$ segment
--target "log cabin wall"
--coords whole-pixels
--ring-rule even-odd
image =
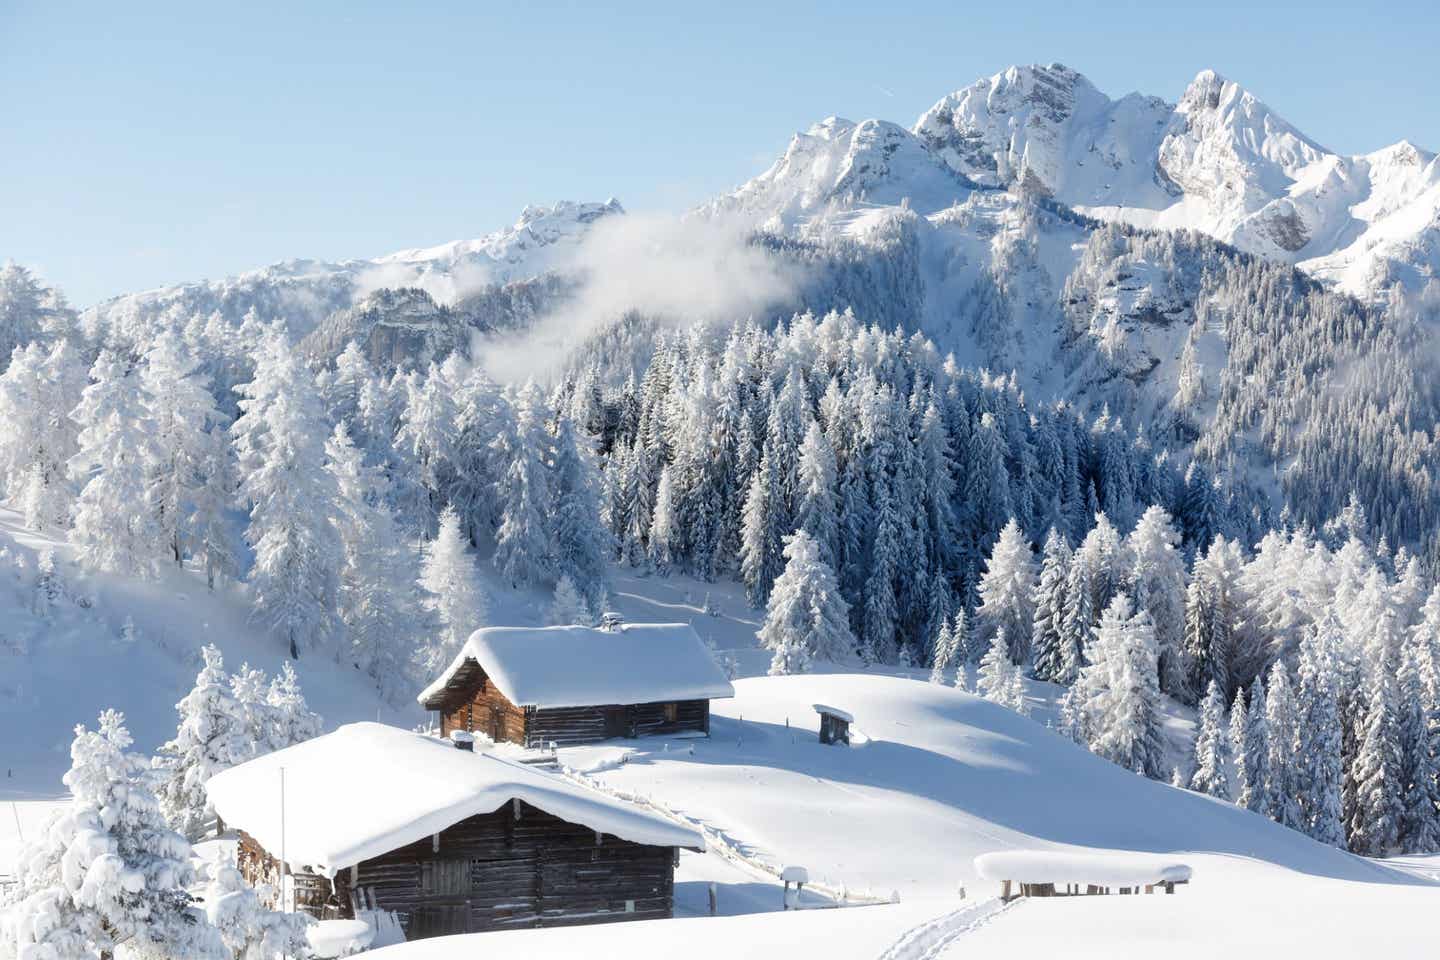
[[[598,840],[595,830],[565,821],[522,802],[513,802],[492,813],[471,817],[439,833],[438,840],[427,838],[338,873],[334,886],[340,903],[350,904],[352,879],[366,901],[397,914],[408,940],[466,932],[671,917],[673,910],[674,848],[636,844],[606,834]]]
[[[671,734],[689,731],[709,732],[709,701],[703,699],[628,705],[614,705],[566,708],[527,709],[526,746],[542,747],[552,742],[562,746],[595,742],[611,738]]]
[[[468,681],[461,697],[441,712],[441,736],[447,736],[452,730],[464,730],[468,732],[479,732],[497,741],[525,743],[526,712],[512,703],[501,693],[477,666]]]
[[[280,877],[280,863],[277,857],[270,856],[252,837],[242,831],[237,831],[237,867],[252,889],[267,886],[272,890],[274,902],[267,905],[279,909]],[[291,869],[294,894],[293,909],[319,919],[332,919],[340,915],[340,908],[332,896],[332,884],[325,878],[310,871]]]

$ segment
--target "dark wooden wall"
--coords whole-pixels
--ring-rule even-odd
[[[499,692],[477,664],[469,670],[458,693],[441,712],[441,736],[447,736],[453,730],[479,732],[496,739],[540,748],[552,742],[562,746],[595,742],[611,738],[680,733],[689,731],[709,732],[709,700],[674,701],[674,720],[667,716],[666,703],[548,708],[518,707]]]
[[[606,835],[597,842],[596,831],[559,819],[521,801],[517,820],[513,802],[492,813],[472,817],[441,832],[437,850],[432,837],[357,865],[354,883],[382,909],[396,911],[409,940],[455,933],[671,917],[673,909],[674,848],[637,844]],[[350,904],[351,871],[340,871],[334,889],[341,904]]]
[[[527,710],[528,718],[526,745],[538,747],[554,742],[561,746],[593,742],[611,738],[669,734],[691,731],[709,732],[709,700],[689,700],[675,702],[673,721],[666,716],[666,703],[541,709]]]

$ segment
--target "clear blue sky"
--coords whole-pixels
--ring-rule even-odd
[[[35,267],[80,305],[127,290],[231,273],[284,258],[365,256],[486,233],[511,222],[526,203],[617,197],[631,209],[683,209],[762,170],[796,131],[829,114],[909,123],[943,94],[1013,63],[1061,61],[1081,71],[1112,97],[1136,89],[1175,100],[1196,71],[1209,66],[1246,86],[1311,136],[1336,150],[1361,153],[1404,138],[1440,149],[1440,98],[1435,69],[1440,4],[1418,0],[1387,2],[1383,14],[1331,3],[1217,2],[1174,4],[1026,0],[1022,3],[634,3],[603,12],[598,4],[427,2],[68,3],[63,0],[0,0],[0,254]]]

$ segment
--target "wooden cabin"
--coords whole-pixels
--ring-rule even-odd
[[[426,709],[438,712],[441,736],[459,729],[531,747],[590,743],[615,738],[709,732],[710,699],[734,697],[733,688],[707,648],[689,624],[624,624],[611,617],[605,627],[484,628],[473,633],[450,667],[417,698]]]
[[[206,785],[212,804],[239,839],[238,866],[252,884],[276,884],[281,870],[293,878],[293,902],[283,905],[324,919],[353,918],[362,910],[393,911],[409,940],[457,933],[671,917],[673,910],[674,871],[681,849],[704,850],[701,834],[647,811],[513,761],[457,749],[453,743],[379,724],[361,722],[221,772]]]

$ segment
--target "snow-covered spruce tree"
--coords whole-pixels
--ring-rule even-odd
[[[900,614],[897,601],[896,582],[902,562],[901,543],[901,521],[887,482],[877,484],[875,513],[876,525],[871,548],[870,572],[864,583],[864,599],[861,636],[861,653],[867,663],[888,663],[897,651],[896,632]]]
[[[313,920],[305,914],[279,911],[266,907],[261,899],[269,890],[257,891],[249,887],[238,869],[224,860],[214,860],[208,866],[207,882],[201,897],[207,919],[223,941],[227,955],[237,960],[275,960],[282,957],[304,956],[308,949],[306,933]]]
[[[1338,619],[1329,610],[1301,642],[1299,674],[1296,703],[1300,747],[1296,768],[1298,793],[1303,812],[1306,833],[1320,843],[1343,848],[1345,844],[1342,797],[1343,781],[1343,736],[1336,687],[1335,653],[1343,637]]]
[[[513,396],[512,409],[494,442],[497,454],[505,465],[496,487],[501,509],[493,561],[496,568],[514,587],[539,583],[551,569],[552,539],[544,511],[549,502],[548,475],[545,464],[551,439],[543,426],[542,398],[532,382]]]
[[[239,494],[251,511],[245,536],[255,555],[250,574],[253,597],[252,618],[283,641],[292,659],[298,658],[303,648],[320,647],[333,632],[343,548],[332,520],[337,495],[333,477],[325,468],[324,446],[327,433],[312,377],[302,363],[281,345],[262,350],[255,369],[254,380],[241,387],[240,416],[231,429],[243,475]]]
[[[595,619],[589,606],[568,573],[561,575],[556,585],[551,603],[547,608],[546,615],[547,623],[555,625],[576,625],[585,626],[593,624]]]
[[[398,696],[409,666],[407,652],[397,641],[415,620],[415,592],[412,579],[413,549],[395,521],[385,497],[389,486],[381,470],[363,463],[363,454],[352,443],[346,424],[338,424],[326,444],[327,468],[333,478],[337,496],[334,522],[341,541],[343,561],[339,577],[339,615],[344,627],[350,660],[373,680],[383,695]]]
[[[248,662],[242,664],[228,678],[231,698],[236,705],[242,722],[238,736],[246,746],[250,757],[269,752],[269,740],[273,724],[273,711],[267,700],[268,680],[263,670],[249,666]]]
[[[217,581],[233,579],[239,575],[235,541],[228,512],[233,503],[237,484],[235,480],[231,449],[224,429],[217,424],[208,429],[199,467],[200,485],[194,492],[190,526],[192,537],[191,549],[205,569],[207,586],[213,590]]]
[[[672,561],[671,542],[677,532],[675,513],[675,495],[672,470],[668,464],[661,469],[648,537],[648,558],[650,566],[658,573],[664,574],[669,572]]]
[[[1031,636],[1031,651],[1034,674],[1038,680],[1057,681],[1066,674],[1066,657],[1062,633],[1066,595],[1066,588],[1071,552],[1063,536],[1052,526],[1045,542],[1039,577],[1036,584],[1033,605],[1033,626]]]
[[[19,957],[49,960],[113,955],[122,944],[128,957],[174,960],[220,960],[228,955],[217,932],[194,906],[187,890],[194,880],[190,842],[167,826],[149,785],[151,774],[147,760],[128,751],[132,741],[119,712],[104,711],[94,732],[78,725],[71,749],[72,766],[63,779],[71,794],[71,803],[21,859],[16,897],[5,926]]]
[[[149,469],[149,503],[159,542],[177,566],[182,563],[196,532],[190,525],[194,498],[201,485],[202,467],[210,451],[207,428],[219,422],[220,416],[209,388],[209,378],[175,337],[160,337],[145,354],[139,380],[143,394],[142,403],[152,427],[153,460]]]
[[[558,424],[551,481],[552,515],[557,572],[562,577],[568,575],[589,603],[597,601],[606,588],[606,562],[613,549],[613,542],[601,520],[598,478],[591,454],[581,448],[582,442],[569,418],[561,418]]]
[[[978,588],[982,604],[975,612],[984,637],[988,638],[1003,629],[1010,643],[1010,656],[1013,663],[1028,663],[1030,658],[1030,639],[1034,623],[1035,572],[1031,549],[1013,516],[1005,525],[994,545]]]
[[[777,480],[772,459],[767,445],[753,474],[743,507],[741,541],[741,573],[749,603],[757,609],[766,604],[774,581],[780,570],[782,544],[776,516]]]
[[[85,388],[71,416],[80,427],[78,451],[69,463],[70,477],[83,486],[73,508],[73,541],[77,547],[77,558],[84,567],[143,578],[155,575],[157,556],[157,533],[152,512],[146,509],[147,473],[154,461],[152,426],[143,407],[136,381],[124,360],[107,350],[98,357],[91,369],[91,384]]]
[[[38,342],[14,351],[0,381],[0,420],[7,428],[0,432],[0,478],[6,498],[19,505],[30,529],[68,526],[74,490],[68,476],[68,463],[77,451],[78,426],[71,417],[87,381],[86,368],[76,349],[64,340],[46,350]]]
[[[1266,793],[1269,815],[1280,824],[1298,830],[1303,830],[1305,823],[1302,809],[1297,796],[1297,725],[1296,708],[1287,671],[1283,662],[1276,662],[1270,670],[1265,707],[1268,752]]]
[[[939,632],[932,642],[932,668],[928,681],[935,684],[943,684],[957,660],[957,651],[954,634],[950,621],[942,621]]]
[[[1372,665],[1365,687],[1366,710],[1350,777],[1355,789],[1353,808],[1347,827],[1348,846],[1351,851],[1364,856],[1381,857],[1396,854],[1404,811],[1401,760],[1395,718],[1393,685],[1384,667]]]
[[[191,691],[176,704],[179,721],[175,738],[160,748],[157,766],[166,773],[159,791],[159,801],[167,821],[177,830],[189,837],[200,838],[214,816],[204,786],[214,774],[251,758],[255,753],[255,742],[247,728],[245,713],[232,695],[221,652],[212,644],[201,649],[204,664]]]
[[[1127,582],[1138,607],[1148,611],[1155,626],[1162,691],[1184,700],[1188,684],[1183,657],[1183,631],[1186,597],[1186,575],[1183,555],[1178,548],[1182,540],[1169,514],[1163,507],[1152,505],[1144,513],[1126,541],[1125,553],[1131,565]]]
[[[1212,678],[1200,708],[1193,755],[1194,771],[1189,784],[1191,789],[1226,800],[1231,799],[1227,770],[1230,754],[1228,738],[1225,730],[1226,706],[1222,691]]]
[[[292,663],[285,660],[279,673],[271,679],[264,696],[270,719],[267,742],[263,745],[271,751],[277,750],[318,737],[323,730],[322,716],[310,710]]]
[[[1092,584],[1095,574],[1093,567],[1094,557],[1091,551],[1078,551],[1072,554],[1066,579],[1058,636],[1059,645],[1058,668],[1052,679],[1060,683],[1074,683],[1085,662],[1087,649],[1092,641],[1097,621]]]
[[[1011,647],[1003,625],[994,633],[987,651],[980,661],[976,682],[976,693],[985,699],[1007,707],[1019,708],[1014,699],[1015,691],[1014,676],[1019,670],[1010,658]]]
[[[833,571],[823,557],[818,543],[805,530],[798,530],[785,540],[786,568],[776,580],[769,600],[765,622],[757,635],[763,647],[773,652],[770,674],[779,675],[806,672],[814,660],[838,661],[853,654],[857,643],[850,629],[848,606],[839,593]]]
[[[1430,726],[1434,711],[1427,704],[1424,673],[1434,671],[1433,653],[1426,650],[1422,633],[1413,630],[1404,645],[1397,684],[1400,700],[1397,708],[1401,782],[1404,788],[1398,843],[1399,848],[1410,854],[1435,852],[1440,849],[1440,787],[1437,783],[1437,761],[1435,747],[1439,733]]]
[[[800,451],[799,466],[799,497],[797,515],[798,527],[810,535],[820,549],[822,558],[834,567],[838,536],[837,490],[838,482],[835,455],[819,424],[811,420]]]
[[[962,607],[956,610],[951,629],[952,641],[955,647],[957,658],[955,684],[962,687],[966,676],[966,668],[968,664],[976,662],[981,655],[973,632],[970,627],[969,618],[965,609]]]
[[[1159,688],[1157,679],[1154,631],[1146,611],[1134,612],[1128,594],[1118,593],[1104,612],[1085,667],[1062,701],[1062,713],[1068,733],[1095,753],[1125,768],[1158,780],[1165,776]]]
[[[433,638],[416,649],[417,666],[422,676],[432,676],[451,662],[470,634],[484,623],[488,601],[480,584],[472,555],[462,531],[458,514],[448,506],[441,514],[436,538],[424,547],[419,586],[425,593],[424,603],[434,616],[436,628]]]
[[[1240,759],[1236,763],[1243,768],[1237,804],[1266,817],[1271,816],[1268,785],[1270,781],[1269,762],[1269,732],[1266,714],[1267,693],[1262,679],[1257,677],[1251,685]]]
[[[1244,805],[1240,798],[1249,796],[1252,779],[1247,763],[1245,744],[1246,733],[1249,727],[1249,722],[1244,690],[1238,690],[1230,707],[1226,737],[1234,768],[1234,776],[1230,794],[1237,805]]]

